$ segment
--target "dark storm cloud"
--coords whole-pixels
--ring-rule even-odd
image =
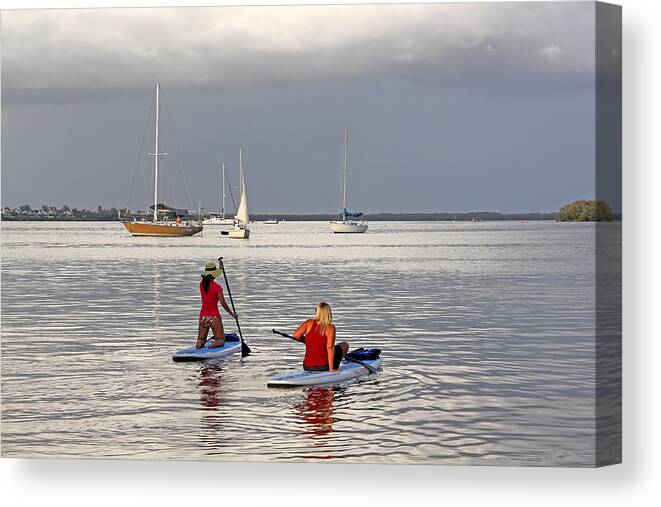
[[[292,83],[299,81],[339,79],[373,75],[402,76],[443,85],[484,84],[522,80],[542,82],[563,74],[570,82],[592,72],[594,65],[592,4],[503,3],[479,4],[452,4],[191,8],[4,11],[2,23],[3,63],[3,87],[6,101],[62,101],[144,90],[158,77],[172,88],[210,88]]]
[[[183,192],[171,146],[165,146],[162,177],[170,185],[164,199],[171,205],[219,207],[219,165],[224,160],[235,183],[238,149],[243,144],[252,212],[302,213],[338,210],[343,129],[350,126],[350,202],[363,211],[552,211],[569,202],[594,195],[594,3],[522,3],[65,10],[2,12],[2,205],[128,206],[133,209],[146,207],[151,198],[150,146],[140,146],[156,77],[160,79],[193,196],[192,204]],[[140,162],[134,188],[130,188],[137,158]]]

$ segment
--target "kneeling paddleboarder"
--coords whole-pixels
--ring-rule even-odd
[[[222,287],[213,280],[222,274],[222,269],[218,268],[215,263],[207,263],[204,271],[201,275],[200,290],[202,305],[199,316],[198,339],[197,337],[196,348],[203,348],[206,342],[209,330],[210,328],[213,333],[213,338],[209,348],[222,347],[225,343],[225,338],[223,325],[218,306],[219,300],[224,310],[236,320],[237,316],[229,307],[224,297]]]
[[[315,312],[315,318],[304,321],[293,334],[294,339],[305,342],[306,350],[303,365],[305,371],[337,371],[341,361],[348,351],[350,345],[346,342],[335,345],[336,329],[332,322],[332,314],[330,306],[326,302],[322,302],[317,305]]]

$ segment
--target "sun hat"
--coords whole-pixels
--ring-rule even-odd
[[[207,263],[204,270],[201,275],[203,277],[209,275],[214,276],[212,277],[216,278],[222,274],[222,269],[218,268],[215,263],[211,262],[212,263]]]

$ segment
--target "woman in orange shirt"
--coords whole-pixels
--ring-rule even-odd
[[[198,336],[196,344],[196,348],[203,348],[206,342],[209,330],[210,328],[213,333],[213,338],[208,348],[222,347],[225,343],[225,338],[222,320],[218,307],[219,301],[226,312],[236,320],[237,316],[229,307],[224,297],[222,287],[213,280],[221,274],[222,270],[216,267],[216,263],[208,263],[205,267],[200,284],[200,292],[202,301],[202,305],[199,316]]]
[[[330,306],[326,302],[322,302],[317,305],[315,312],[315,318],[304,321],[293,334],[295,339],[305,342],[306,350],[303,365],[305,371],[336,371],[342,359],[349,350],[349,345],[346,341],[335,345],[336,329],[332,322],[332,314]]]

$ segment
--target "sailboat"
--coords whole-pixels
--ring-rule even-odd
[[[236,239],[248,239],[250,234],[249,223],[250,223],[247,202],[244,171],[242,161],[242,149],[240,149],[239,158],[240,180],[240,201],[234,220],[234,227],[229,232],[229,237]]]
[[[225,217],[225,200],[226,196],[225,189],[225,165],[226,164],[222,163],[221,179],[222,185],[221,213],[209,213],[209,217],[202,221],[203,225],[231,225],[234,223],[233,219]]]
[[[343,182],[342,205],[342,209],[339,220],[331,221],[330,225],[332,233],[363,233],[367,230],[368,226],[363,220],[363,213],[349,212],[347,209],[347,185],[348,167],[347,163],[348,153],[348,127],[345,131],[344,156],[344,165],[342,173]]]
[[[145,219],[139,220],[135,219],[122,221],[123,225],[130,234],[134,236],[162,236],[166,237],[191,236],[201,232],[203,228],[200,222],[188,221],[183,220],[181,214],[175,213],[175,220],[169,220],[167,214],[169,208],[158,202],[158,191],[159,159],[166,154],[159,152],[159,117],[160,95],[160,85],[157,81],[156,86],[155,134],[155,149],[153,154],[154,158],[154,196],[153,215],[151,220]],[[164,216],[162,220],[159,219],[159,209]]]

